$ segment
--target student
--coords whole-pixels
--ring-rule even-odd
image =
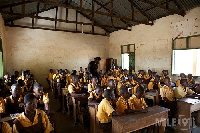
[[[137,109],[146,109],[147,107],[147,105],[143,97],[144,95],[144,88],[140,86],[138,86],[136,90],[136,93],[132,95],[131,99],[130,97],[130,102],[133,103],[134,108]]]
[[[83,69],[82,71],[82,67],[81,66],[79,72],[78,70],[78,75],[82,74],[80,73],[84,74]]]
[[[104,76],[101,81],[101,86],[105,87],[108,86],[108,74],[109,73],[105,72]]]
[[[53,69],[48,70],[51,72],[47,75],[47,78],[46,78],[49,85],[49,88],[52,89],[52,85],[53,75]]]
[[[186,75],[184,73],[180,73],[180,77],[179,78],[176,82],[176,86],[178,87],[181,83],[180,82],[182,78],[186,78]]]
[[[91,82],[90,79],[90,73],[88,72],[87,71],[84,77],[84,84],[89,84]]]
[[[97,85],[94,91],[91,92],[88,98],[89,102],[94,101],[99,103],[103,98],[102,93],[103,95],[103,87],[102,87],[99,85]]]
[[[151,80],[148,85],[148,90],[155,91],[153,90],[158,90],[163,87],[160,85],[160,77],[161,76],[157,75],[156,76],[154,80],[155,81]]]
[[[192,88],[195,84],[195,80],[193,78],[192,74],[188,74],[188,82],[189,86],[192,86]]]
[[[172,117],[176,117],[177,111],[177,104],[174,97],[174,93],[171,86],[171,79],[168,77],[167,76],[164,80],[165,85],[161,88],[160,89],[160,94],[162,98],[163,102],[164,100],[163,106],[170,109],[170,112]]]
[[[168,70],[163,70],[162,72],[163,74],[160,79],[160,83],[163,84],[164,84],[164,80],[167,76],[168,78]]]
[[[195,94],[195,92],[188,88],[188,82],[186,78],[181,78],[180,83],[180,84],[174,91],[175,97],[178,99],[180,99],[191,94]]]
[[[35,95],[31,94],[26,94],[24,98],[24,107],[25,111],[18,116],[14,121],[13,130],[14,133],[43,133],[41,132],[49,133],[54,130],[47,116],[44,111],[36,109],[37,107],[37,99]],[[3,132],[4,132],[8,133],[9,131],[12,132],[12,128],[10,127],[8,123],[4,123],[3,126]]]
[[[95,90],[96,84],[97,86],[98,81],[97,77],[92,77],[92,83],[88,84],[88,93],[90,93]]]
[[[117,96],[120,96],[120,87],[126,85],[125,81],[126,82],[124,75],[123,77],[122,75],[121,80],[122,81],[119,81],[117,86],[116,93]]]
[[[83,96],[81,89],[82,89],[81,86],[80,87],[78,80],[79,82],[78,77],[78,75],[72,75],[72,83],[68,86],[68,90],[71,96],[74,97],[79,96]]]
[[[149,83],[152,77],[152,72],[149,68],[148,73],[144,76],[144,80],[145,78],[147,85]]]
[[[143,79],[145,75],[145,74],[144,70],[139,70],[138,73],[138,77]]]
[[[133,89],[132,94],[135,94],[138,86],[140,86],[144,88],[143,82],[142,78],[137,78],[136,80],[137,84],[136,85]]]
[[[113,79],[109,79],[111,80],[108,80],[108,85],[107,89],[110,89],[115,90],[116,89],[115,86],[115,81]]]
[[[11,93],[13,94],[8,97],[6,97],[4,101],[5,101],[5,113],[8,115],[18,113],[22,113],[24,111],[23,104],[23,98],[21,94],[21,86],[18,84],[13,84],[11,87]]]
[[[22,93],[27,92],[33,92],[33,80],[29,78],[27,79],[29,80],[27,80],[25,85],[23,86],[22,87]]]
[[[35,83],[37,84],[34,84],[33,92],[35,93],[32,93],[36,96],[37,100],[37,109],[44,110],[48,115],[50,113],[49,104],[49,100],[48,93],[44,93],[43,90],[43,88],[41,84],[39,83]]]
[[[67,86],[72,83],[72,80],[70,72],[66,69],[65,68],[65,72],[66,76],[65,74],[66,80],[66,84],[65,88],[69,87]]]
[[[100,123],[100,127],[104,133],[109,133],[111,132],[112,124],[112,115],[117,115],[119,114],[115,111],[110,103],[114,100],[115,96],[114,95],[114,91],[111,89],[106,89],[104,92],[104,97],[105,97],[100,103],[98,106],[98,108],[97,115],[96,115]]]
[[[133,79],[133,78],[132,74],[129,74],[128,77],[127,81],[126,79],[126,84],[128,84],[130,88],[134,86],[136,83]]]

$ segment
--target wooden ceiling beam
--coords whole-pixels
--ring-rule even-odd
[[[61,3],[54,2],[52,1],[48,1],[47,3],[54,6],[62,7],[70,9],[72,9],[80,11],[88,12],[92,13],[94,12],[96,14],[103,15],[108,17],[112,17],[122,19],[129,21],[132,21],[132,20],[133,19],[129,19],[129,18],[116,15],[111,15],[110,13],[106,13],[98,11],[93,11],[89,9],[85,9],[85,8],[80,9],[80,7],[76,7],[74,6],[68,5]],[[146,24],[148,23],[137,20],[134,20],[133,22],[136,22],[142,24]],[[46,1],[40,0],[32,0],[32,1],[44,3]]]
[[[0,6],[0,9],[3,9],[12,7],[19,6],[24,4],[33,3],[35,1],[21,1],[21,2],[9,4],[4,5]]]
[[[167,10],[166,6],[162,5],[158,3],[153,2],[148,0],[139,0],[139,1],[152,5],[156,7],[160,7],[161,8],[169,11],[177,14],[180,14],[180,11],[175,9],[169,8]]]
[[[186,13],[184,9],[183,11],[183,8],[177,0],[172,0],[180,11],[180,12],[183,17]]]

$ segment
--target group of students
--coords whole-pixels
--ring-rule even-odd
[[[27,71],[22,71],[22,75],[20,75],[18,71],[15,71],[15,72],[14,76],[5,75],[3,84],[1,85],[0,100],[0,116],[2,119],[9,116],[14,116],[15,119],[11,121],[1,123],[2,131],[4,133],[8,133],[15,132],[13,133],[30,132],[50,132],[54,130],[54,129],[48,118],[50,115],[49,100],[48,93],[44,93],[42,85],[34,80],[34,77],[32,73],[31,75],[29,70]]]
[[[74,97],[88,96],[88,106],[91,103],[99,103],[98,108],[97,117],[99,121],[101,127],[104,132],[109,132],[111,128],[111,120],[112,115],[118,115],[126,113],[135,112],[148,112],[147,107],[153,105],[148,100],[144,98],[145,92],[152,91],[159,91],[161,99],[162,106],[169,108],[170,110],[171,117],[177,117],[177,107],[176,100],[185,97],[194,97],[199,95],[195,92],[198,91],[199,85],[196,85],[193,78],[191,74],[188,75],[188,78],[186,78],[185,74],[180,74],[180,78],[173,84],[170,77],[168,75],[168,70],[162,70],[162,76],[159,76],[156,71],[155,73],[148,69],[148,73],[146,75],[144,70],[139,70],[137,74],[127,70],[120,67],[112,68],[103,74],[101,69],[97,75],[93,76],[86,67],[84,72],[81,66],[79,71],[74,70],[73,69],[71,75],[67,69],[63,70],[56,70],[56,74],[54,74],[51,68],[50,72],[47,77],[50,87],[54,86],[54,88],[60,86],[67,88],[71,96]],[[195,88],[195,91],[188,88]]]

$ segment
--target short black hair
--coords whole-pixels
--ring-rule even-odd
[[[128,87],[125,85],[124,85],[120,87],[120,93],[121,95],[125,93],[127,90],[128,92]]]
[[[11,86],[11,90],[17,87],[17,86],[20,87],[21,87],[20,84],[16,84],[18,83],[14,84]]]
[[[24,96],[24,102],[25,104],[29,102],[31,101],[29,100],[36,99],[37,99],[36,96],[31,93],[32,94],[28,94]]]
[[[180,81],[181,84],[183,84],[183,83],[188,81],[187,78],[182,78]]]
[[[43,86],[39,83],[35,83],[33,87],[35,89]]]
[[[113,91],[112,89],[106,89],[104,92],[104,97],[107,98],[108,98],[112,95]]]
[[[171,80],[170,79],[169,77],[165,77],[164,82],[167,80]]]
[[[136,90],[136,94],[138,92],[144,92],[144,88],[143,87],[139,85]]]

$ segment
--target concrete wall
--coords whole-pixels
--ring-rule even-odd
[[[128,31],[122,30],[111,33],[109,40],[109,58],[113,57],[117,58],[118,62],[118,65],[121,65],[121,45],[131,44],[135,44],[136,46],[135,55],[136,71],[142,69],[146,70],[151,69],[158,72],[159,75],[163,69],[167,69],[170,73],[171,71],[171,61],[172,43],[172,39],[177,37],[179,34],[180,36],[178,37],[187,36],[196,35],[200,34],[200,7],[198,7],[187,12],[185,16],[184,17],[177,15],[173,15],[165,17],[162,18],[155,21],[153,26],[145,25],[143,25],[143,24],[132,27],[132,31]]]
[[[21,71],[22,70],[31,70],[37,80],[46,86],[46,82],[45,79],[47,75],[50,68],[56,69],[60,69],[60,68],[64,69],[66,68],[70,70],[74,69],[79,70],[80,65],[84,68],[88,66],[89,61],[98,56],[106,58],[108,57],[108,50],[107,46],[109,41],[108,40],[109,38],[105,36],[91,35],[84,34],[80,33],[71,33],[56,31],[51,31],[35,29],[17,28],[7,27],[5,28],[6,52],[6,57],[7,55],[6,62],[7,66],[6,71],[11,74],[13,74],[15,70]]]

